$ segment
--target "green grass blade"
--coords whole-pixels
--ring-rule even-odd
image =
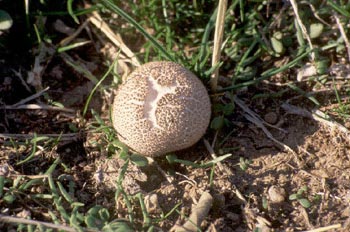
[[[137,193],[139,194],[136,194],[136,198],[138,198],[140,205],[143,216],[143,225],[144,229],[148,228],[151,224],[151,220],[146,208],[144,201],[143,196],[141,193]]]
[[[52,175],[48,175],[48,181],[51,192],[54,200],[54,204],[56,207],[57,211],[59,211],[61,215],[61,217],[66,221],[64,222],[69,222],[70,217],[69,216],[62,204],[62,199],[59,195],[57,188],[55,185]]]
[[[61,159],[59,157],[57,158],[56,159],[47,170],[45,173],[47,175],[51,175],[57,166],[57,165],[61,163]]]
[[[350,13],[346,10],[341,7],[334,2],[334,0],[328,0],[327,3],[328,4],[336,11],[344,16],[348,18],[350,18]]]
[[[5,177],[6,176],[2,175],[0,177],[0,198],[1,198],[3,194],[3,190],[5,181]]]
[[[175,58],[168,53],[164,48],[164,46],[159,43],[153,36],[146,32],[146,30],[129,15],[124,11],[117,6],[110,0],[101,0],[101,1],[107,8],[111,10],[115,13],[121,16],[137,29],[138,31],[146,37],[159,52],[161,52],[164,57],[171,61],[175,61]]]
[[[57,51],[59,53],[67,51],[78,47],[83,46],[87,44],[91,43],[91,41],[84,41],[75,43],[62,47],[58,48]]]
[[[16,163],[16,165],[20,165],[25,163],[32,159],[35,155],[37,148],[36,140],[33,141],[32,149],[31,153],[23,160]]]
[[[199,52],[197,57],[196,58],[197,60],[195,66],[195,71],[199,73],[202,73],[204,69],[204,67],[208,60],[210,56],[209,55],[210,47],[209,42],[210,36],[212,31],[215,26],[215,22],[217,13],[217,7],[211,16],[205,28],[202,38]]]
[[[73,10],[73,6],[72,5],[74,0],[68,0],[67,3],[67,8],[68,12],[73,19],[75,23],[80,24],[79,20],[78,19]]]
[[[65,200],[71,204],[75,201],[72,198],[63,186],[62,183],[61,184],[58,180],[56,183],[57,184],[62,195],[65,199]]]
[[[112,71],[117,60],[116,58],[113,63],[112,63],[107,71],[104,75],[97,83],[92,90],[89,95],[83,110],[83,117],[85,117],[88,107],[92,98],[92,97],[96,91],[97,89],[102,83],[111,71]]]
[[[234,90],[241,89],[241,88],[256,84],[270,77],[288,69],[294,66],[295,65],[305,57],[310,54],[311,50],[308,50],[296,58],[292,61],[278,68],[276,68],[270,69],[264,72],[260,77],[253,80],[248,81],[235,85],[221,89],[219,92],[224,92],[230,90]]]
[[[291,83],[286,84],[289,86],[287,87],[289,87],[301,95],[307,98],[311,101],[318,106],[320,106],[320,104],[315,97],[311,96],[303,90],[298,87],[295,85]]]

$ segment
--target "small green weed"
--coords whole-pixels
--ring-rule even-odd
[[[247,159],[243,157],[240,157],[239,162],[239,166],[242,171],[246,171],[249,167],[249,165],[253,162],[249,159]]]
[[[311,202],[305,197],[305,193],[306,195],[308,190],[307,186],[302,186],[297,192],[297,193],[292,194],[289,196],[289,200],[295,200],[299,202],[304,208],[308,208],[311,207]]]

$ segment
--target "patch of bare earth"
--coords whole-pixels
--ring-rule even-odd
[[[205,190],[209,191],[213,197],[214,201],[208,216],[202,224],[203,228],[209,228],[209,231],[251,231],[258,227],[267,231],[298,231],[329,226],[341,223],[345,232],[350,228],[349,223],[350,210],[349,205],[350,188],[348,184],[350,176],[350,158],[349,154],[350,142],[348,137],[336,128],[327,126],[313,120],[296,115],[280,115],[279,128],[283,130],[270,129],[273,137],[291,148],[296,152],[285,151],[280,146],[273,142],[258,128],[251,123],[242,121],[231,137],[227,139],[222,148],[239,148],[224,164],[229,168],[229,172],[221,170],[217,165],[214,172],[214,182],[210,183],[211,169],[196,169],[188,166],[178,165],[170,165],[161,158],[154,163],[142,169],[130,164],[123,183],[124,189],[132,195],[140,192],[146,196],[146,205],[152,218],[159,218],[160,212],[167,213],[177,206],[176,211],[157,225],[161,229],[167,231],[175,225],[182,225]],[[99,178],[103,178],[103,182],[99,182],[96,193],[107,202],[105,191],[112,193],[124,162],[113,159],[104,159],[96,156],[94,171],[99,170]],[[198,162],[211,159],[208,152],[200,142],[197,146],[177,154],[179,158]],[[306,209],[298,200],[290,200],[289,196],[297,192],[305,186],[307,187],[300,197],[307,199],[312,205]],[[119,217],[129,217],[124,202],[121,197],[115,202]],[[240,156],[252,161],[246,171],[239,168]],[[141,214],[138,222],[141,226]]]
[[[231,183],[235,184],[240,192],[246,196],[247,203],[239,205],[242,210],[239,215],[240,220],[232,230],[237,231],[254,228],[267,226],[276,231],[295,231],[323,227],[342,222],[345,231],[349,230],[348,223],[349,210],[348,203],[350,190],[348,185],[350,164],[349,155],[350,142],[348,137],[335,129],[323,126],[311,120],[292,115],[284,117],[284,123],[281,128],[285,130],[285,133],[275,131],[274,136],[282,142],[293,149],[296,153],[285,152],[273,145],[261,131],[251,128],[240,131],[240,137],[232,138],[227,142],[226,146],[240,145],[241,150],[235,154],[252,160],[250,167],[245,172],[237,170],[230,179]],[[297,192],[306,185],[308,190],[302,195],[311,202],[311,207],[305,209],[298,200],[289,200],[289,196]],[[223,210],[230,212],[229,208]]]

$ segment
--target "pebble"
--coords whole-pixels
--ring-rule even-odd
[[[264,115],[264,120],[268,123],[273,125],[277,123],[278,119],[278,115],[274,112],[268,112],[268,113]]]
[[[268,190],[268,194],[270,199],[272,203],[280,203],[284,201],[285,201],[286,196],[286,192],[283,188],[273,185]]]
[[[146,195],[144,199],[146,210],[147,208],[147,212],[152,213],[157,213],[161,211],[161,208],[160,208],[157,194],[153,193],[153,194]]]

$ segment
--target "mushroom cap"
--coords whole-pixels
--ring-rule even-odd
[[[204,134],[210,122],[211,110],[210,98],[205,87],[201,81],[191,72],[177,63],[164,61],[147,63],[141,66],[131,73],[123,84],[122,83],[118,89],[113,103],[112,116],[113,125],[117,132],[119,140],[124,143],[136,152],[142,155],[153,157],[190,147],[198,141]]]

